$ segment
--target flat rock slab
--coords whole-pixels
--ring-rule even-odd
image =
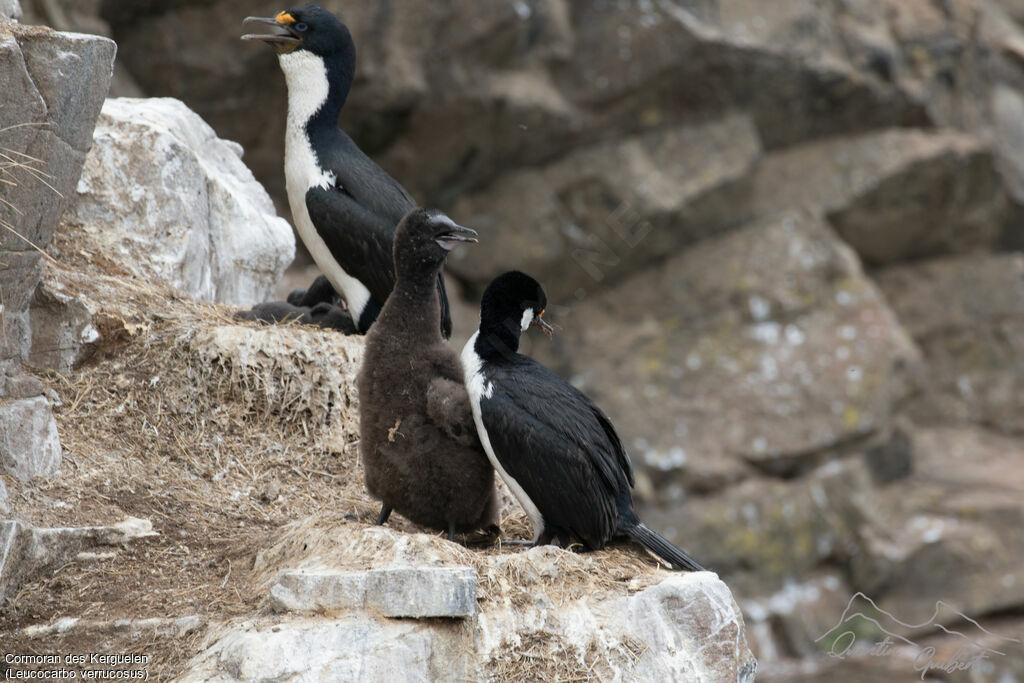
[[[156,636],[168,638],[180,637],[196,631],[207,623],[199,614],[180,617],[168,618],[161,617],[107,620],[88,619],[75,617],[64,617],[48,624],[39,624],[26,627],[21,631],[24,635],[35,638],[56,635],[69,636],[128,634],[135,640],[145,636]]]
[[[72,560],[83,550],[100,546],[119,546],[135,539],[157,535],[149,520],[129,517],[116,525],[104,526],[37,528],[29,527],[15,520],[0,521],[0,598],[32,578],[52,568]]]
[[[57,427],[48,399],[42,395],[30,398],[0,401],[0,471],[23,481],[51,477],[59,473],[62,453]]]
[[[297,570],[282,573],[270,591],[270,601],[272,608],[279,612],[319,613],[324,611],[371,610],[387,617],[431,618],[436,617],[466,617],[476,613],[477,591],[477,572],[469,567],[395,567],[365,571]]]

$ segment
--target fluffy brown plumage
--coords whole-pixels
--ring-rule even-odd
[[[458,353],[441,338],[437,278],[449,250],[455,242],[470,241],[475,233],[452,223],[444,214],[418,209],[407,214],[396,228],[393,252],[397,279],[394,289],[367,335],[363,363],[357,380],[360,402],[360,451],[369,492],[383,502],[380,523],[385,522],[392,508],[415,523],[450,532],[497,527],[498,513],[493,469],[479,442]]]

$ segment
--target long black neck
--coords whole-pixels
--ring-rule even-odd
[[[329,87],[327,99],[320,108],[306,123],[306,129],[312,135],[330,133],[338,130],[338,119],[349,94],[354,77],[355,65],[355,48],[350,40],[347,49],[343,49],[334,55],[324,58]]]
[[[495,314],[491,311],[483,310],[481,314],[481,323],[479,331],[474,347],[477,353],[482,359],[490,361],[506,361],[513,360],[517,355],[520,340],[521,328],[521,314],[518,318],[514,313],[507,315]]]

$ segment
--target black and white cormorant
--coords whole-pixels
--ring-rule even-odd
[[[550,336],[552,327],[542,319],[547,299],[540,285],[532,278],[515,270],[497,278],[487,287],[482,298],[480,328],[468,341],[462,353],[465,380],[479,437],[492,464],[523,507],[532,523],[535,544],[546,544],[557,538],[564,548],[573,537],[590,549],[600,549],[613,539],[629,537],[676,568],[697,571],[703,568],[679,549],[643,525],[632,508],[631,489],[634,483],[631,462],[607,416],[584,394],[537,361],[518,353],[520,334],[535,325]]]
[[[480,445],[458,353],[441,337],[436,279],[450,249],[460,242],[475,241],[475,231],[456,225],[443,213],[418,209],[407,215],[395,230],[394,259],[397,282],[378,319],[367,334],[363,360],[357,379],[360,420],[360,453],[368,491],[383,503],[378,523],[384,523],[393,509],[417,524],[447,531],[452,539],[455,531],[497,530],[498,508],[493,467]]]
[[[358,333],[365,333],[377,317],[394,284],[392,242],[395,228],[401,217],[418,205],[404,188],[358,148],[351,138],[338,128],[338,119],[353,81],[356,58],[355,47],[348,28],[337,17],[317,5],[309,3],[278,13],[274,18],[249,17],[244,20],[272,25],[278,30],[271,34],[246,34],[243,39],[267,42],[275,48],[288,88],[288,109],[285,144],[285,172],[288,198],[297,231],[315,261],[334,289],[344,297]],[[440,296],[442,334],[450,337],[451,321],[442,275],[436,280]],[[305,306],[314,306],[317,301],[305,301]]]

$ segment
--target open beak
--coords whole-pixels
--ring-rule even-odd
[[[262,34],[246,34],[241,36],[241,40],[250,40],[266,42],[271,45],[279,52],[292,52],[303,40],[289,24],[279,22],[276,18],[250,16],[243,19],[243,24],[252,23],[259,23],[269,25],[279,29],[278,33]]]
[[[533,318],[531,325],[538,328],[551,340],[553,333],[553,327],[547,322],[542,319],[543,312],[541,315]]]
[[[474,243],[478,242],[478,232],[469,228],[454,224],[444,232],[435,236],[435,241],[443,248],[448,251],[461,242],[469,242]]]

